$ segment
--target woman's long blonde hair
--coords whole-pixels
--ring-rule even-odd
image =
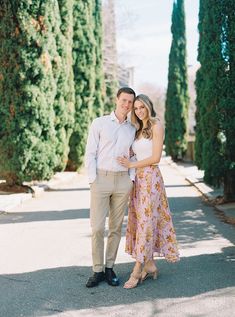
[[[147,122],[147,128],[146,126],[143,130],[143,122],[136,116],[134,108],[134,106],[131,113],[131,120],[132,124],[136,127],[136,138],[138,138],[142,132],[143,137],[148,139],[152,139],[152,126],[156,123],[157,119],[154,117],[156,117],[156,113],[154,109],[153,104],[149,97],[147,95],[141,94],[135,97],[134,104],[136,100],[137,101],[141,101],[148,111],[148,115],[149,115]]]

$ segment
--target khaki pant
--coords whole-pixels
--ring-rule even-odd
[[[121,237],[121,229],[129,195],[132,187],[132,182],[127,172],[111,172],[98,170],[96,179],[91,185],[91,203],[90,214],[92,233],[92,248],[93,272],[99,272],[103,271],[104,263],[104,234],[106,217],[109,213],[109,229],[107,241],[105,261],[105,266],[109,268],[113,267],[116,257]]]

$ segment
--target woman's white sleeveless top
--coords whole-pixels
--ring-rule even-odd
[[[151,156],[152,154],[152,139],[148,139],[141,137],[143,138],[137,139],[133,142],[132,147],[133,151],[136,156],[137,161],[139,161],[147,158]]]

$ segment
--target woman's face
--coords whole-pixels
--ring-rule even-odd
[[[147,108],[145,106],[141,101],[137,100],[134,103],[134,110],[135,114],[139,119],[143,121],[143,120],[147,120],[148,118],[149,117]]]

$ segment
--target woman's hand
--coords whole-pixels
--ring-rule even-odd
[[[130,168],[131,166],[131,162],[125,157],[118,157],[117,160],[119,164],[127,168]]]

